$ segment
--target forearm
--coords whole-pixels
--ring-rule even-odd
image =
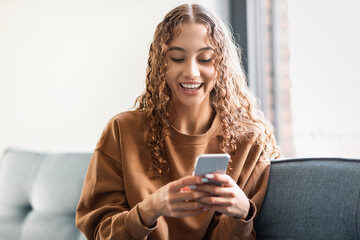
[[[147,227],[143,225],[139,217],[138,205],[133,208],[133,209],[108,217],[98,224],[99,228],[97,229],[96,236],[96,240],[101,240],[120,239],[128,240],[140,239],[138,240],[146,239],[149,234],[153,231],[156,226],[155,223],[152,228]]]
[[[255,239],[255,233],[253,229],[253,220],[256,214],[256,207],[254,203],[250,202],[250,208],[249,215],[247,219],[240,219],[227,216],[223,215],[220,218],[218,223],[212,232],[210,238],[211,240],[220,239],[231,239],[246,240]]]
[[[240,234],[236,234],[232,231],[228,231],[230,230],[225,227],[227,219],[223,219],[225,220],[219,222],[219,224],[214,230],[211,235],[211,240],[222,239],[229,239],[246,240],[255,239],[255,238],[252,233],[253,233],[252,226],[249,225],[251,224],[240,224],[243,225],[247,225],[245,226],[239,227],[242,228],[244,232]],[[232,218],[230,217],[223,217],[226,218]],[[236,220],[238,219],[233,219]]]
[[[147,227],[152,227],[156,222],[160,215],[158,214],[156,210],[158,209],[151,204],[152,200],[150,195],[149,197],[145,199],[140,203],[138,205],[138,210],[139,218],[143,225]]]
[[[143,225],[139,217],[138,208],[138,204],[135,207],[128,211],[117,212],[119,210],[109,209],[114,207],[109,206],[105,206],[99,209],[91,211],[84,215],[79,214],[77,217],[77,225],[79,229],[84,233],[89,240],[99,240],[122,239],[126,240],[127,239],[145,239],[154,229],[156,226],[155,224],[151,229]]]
[[[80,231],[84,233],[89,240],[112,239],[144,239],[153,229],[147,227],[142,224],[138,212],[137,205],[130,207],[127,201],[124,190],[123,179],[119,174],[121,165],[116,160],[111,158],[98,149],[94,154],[89,166],[89,169],[84,184],[82,193],[79,202],[76,215],[76,225]],[[102,165],[98,166],[100,162]]]

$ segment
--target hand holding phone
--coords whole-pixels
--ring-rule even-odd
[[[220,173],[225,174],[227,169],[228,164],[230,159],[230,155],[226,153],[223,153],[219,154],[205,154],[199,155],[196,159],[195,165],[194,167],[193,176],[203,176],[208,173]],[[216,181],[210,180],[209,180],[208,184],[209,183],[220,185],[222,184]]]

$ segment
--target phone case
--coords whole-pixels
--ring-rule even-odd
[[[193,175],[196,176],[203,176],[208,173],[226,173],[227,168],[230,157],[230,155],[226,153],[221,153],[223,154],[205,154],[199,155],[196,159]],[[211,183],[219,184],[220,183],[212,182]]]

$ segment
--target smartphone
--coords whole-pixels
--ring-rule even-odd
[[[193,176],[203,176],[208,173],[226,173],[226,172],[230,158],[230,155],[226,153],[221,153],[219,154],[202,154],[197,157],[196,160],[193,173]],[[209,183],[220,185],[221,185],[221,183],[214,181],[210,180]]]

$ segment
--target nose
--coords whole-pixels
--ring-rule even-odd
[[[189,60],[184,66],[184,68],[183,73],[184,77],[191,79],[195,78],[200,76],[200,72],[199,67],[196,61],[196,59],[189,59]]]

